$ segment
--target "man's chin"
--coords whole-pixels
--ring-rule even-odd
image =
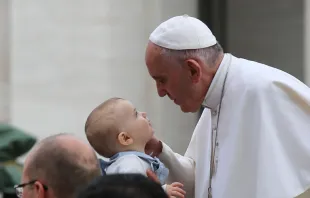
[[[181,111],[185,113],[195,113],[200,110],[200,107],[196,108],[180,105]]]
[[[192,112],[186,107],[180,106],[180,108],[183,113],[187,113]]]

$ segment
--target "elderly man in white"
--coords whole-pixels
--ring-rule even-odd
[[[184,156],[175,153],[165,144],[155,138],[148,143],[146,150],[159,158],[169,167],[171,180],[183,182],[187,192],[186,197],[207,198],[279,198],[310,197],[309,189],[310,185],[310,89],[300,81],[287,73],[263,64],[235,57],[231,54],[225,53],[208,27],[198,19],[186,15],[174,17],[162,23],[151,33],[146,51],[146,63],[150,76],[155,80],[159,96],[167,96],[185,112],[196,112],[202,105],[205,109],[195,129],[190,143]]]

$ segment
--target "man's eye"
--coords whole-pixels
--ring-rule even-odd
[[[161,79],[157,81],[161,84],[163,84],[167,81],[165,79]]]

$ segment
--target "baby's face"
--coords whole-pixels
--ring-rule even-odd
[[[137,111],[135,107],[130,102],[126,100],[123,100],[118,102],[117,109],[118,113],[122,114],[122,117],[125,118],[124,121],[126,124],[126,132],[128,132],[133,139],[134,140],[134,144],[141,144],[139,145],[145,144],[153,137],[154,133],[150,120],[147,117],[146,113]]]

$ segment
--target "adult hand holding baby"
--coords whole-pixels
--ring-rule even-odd
[[[184,198],[186,193],[182,188],[183,188],[183,184],[182,184],[178,182],[175,182],[169,185],[167,183],[166,188],[166,192],[170,198],[174,198],[172,197],[179,198]],[[146,173],[148,177],[149,178],[155,182],[159,183],[160,185],[160,182],[158,178],[154,172],[148,169]]]
[[[175,197],[180,198],[184,198],[186,193],[182,188],[183,188],[183,184],[179,183],[180,182],[175,182],[171,184],[166,186],[166,192],[170,198]]]
[[[153,157],[158,157],[162,151],[163,146],[161,141],[159,140],[154,136],[153,137],[146,145],[145,148],[145,153],[152,156]]]
[[[149,178],[155,182],[160,184],[160,181],[154,172],[149,169],[148,169],[146,173],[148,178]]]

